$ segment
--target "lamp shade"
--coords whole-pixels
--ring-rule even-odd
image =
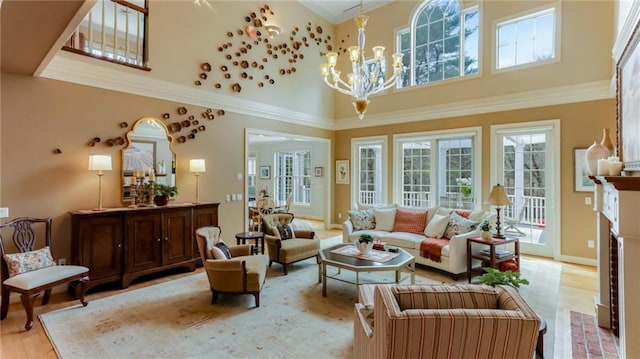
[[[112,166],[111,155],[103,154],[98,154],[94,155],[90,155],[89,160],[89,164],[88,169],[94,171],[112,170]]]
[[[205,160],[203,159],[191,159],[189,168],[190,172],[199,173],[204,172],[206,171],[205,164]]]
[[[504,206],[512,204],[507,195],[505,191],[504,187],[497,183],[492,189],[486,202],[488,204],[496,206]]]

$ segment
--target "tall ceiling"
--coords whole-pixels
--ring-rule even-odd
[[[364,13],[392,2],[394,0],[297,0],[302,4],[314,12],[323,17],[332,23],[337,24],[353,18],[360,13],[360,6],[362,3],[362,12]]]

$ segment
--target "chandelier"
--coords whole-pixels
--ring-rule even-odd
[[[384,52],[385,48],[382,46],[376,46],[372,48],[374,56],[374,62],[368,64],[365,60],[364,52],[365,40],[365,27],[369,17],[362,13],[362,0],[360,6],[360,14],[354,18],[358,28],[358,45],[350,46],[348,49],[349,57],[351,62],[352,72],[348,74],[346,82],[340,78],[341,72],[335,69],[337,61],[338,53],[334,52],[329,52],[326,56],[328,62],[321,65],[321,73],[327,85],[332,88],[344,94],[352,96],[354,108],[358,115],[359,119],[363,119],[369,103],[368,96],[378,93],[389,88],[401,80],[401,73],[403,53],[397,53],[393,54],[393,75],[385,81],[381,81],[383,78],[383,66]]]

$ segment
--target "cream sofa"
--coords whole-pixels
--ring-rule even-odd
[[[375,285],[373,303],[356,303],[354,310],[354,333],[353,358],[444,358],[533,359],[539,333],[540,318],[513,287],[499,285],[494,288],[482,285],[428,286],[413,285],[409,286]]]
[[[415,256],[416,263],[449,272],[456,280],[460,274],[467,273],[467,261],[466,238],[481,235],[479,229],[472,229],[459,233],[450,230],[448,225],[443,235],[457,233],[449,237],[440,251],[440,262],[421,256],[421,243],[428,238],[433,238],[427,230],[430,223],[437,217],[441,221],[443,216],[453,216],[452,213],[464,211],[440,207],[424,208],[416,208],[402,207],[395,205],[377,206],[377,207],[358,205],[358,209],[349,211],[350,216],[343,224],[343,243],[351,243],[357,241],[362,234],[369,234],[375,239],[381,240],[388,247],[399,247]],[[426,221],[423,231],[406,232],[402,231],[394,231],[395,224],[390,226],[389,218],[375,218],[375,214],[381,214],[385,212],[392,212],[392,209],[417,212],[427,212]],[[351,218],[354,211],[368,211],[373,214],[374,228],[362,229],[354,228]],[[468,211],[468,220],[478,223],[485,219],[491,222],[495,222],[496,213],[480,211]],[[479,261],[474,259],[473,266],[480,265]]]

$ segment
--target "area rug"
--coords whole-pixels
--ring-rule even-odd
[[[40,315],[40,320],[59,357],[64,359],[83,358],[202,358],[299,358],[311,356],[315,358],[351,358],[353,335],[353,303],[358,299],[355,285],[329,279],[327,297],[322,297],[322,284],[317,283],[317,266],[312,259],[292,265],[287,276],[283,276],[281,267],[275,265],[268,270],[267,279],[261,294],[261,306],[255,309],[253,296],[247,295],[238,296],[220,295],[217,305],[210,304],[211,296],[205,272],[200,272],[167,282],[91,301],[87,307],[76,305]],[[521,288],[521,292],[538,313],[555,313],[557,289],[552,278],[544,278],[536,284],[536,278],[529,278],[534,284]],[[429,279],[429,270],[418,270],[416,284],[440,284],[444,281]],[[553,352],[553,321],[548,319],[549,326],[544,345]],[[377,280],[393,280],[393,273],[378,272],[370,274]],[[339,239],[322,240],[323,247],[338,243]],[[522,262],[523,274],[526,278],[526,267],[532,263]],[[540,314],[544,317],[555,318],[555,314]],[[546,292],[544,300],[537,293]],[[350,272],[343,271],[347,277]]]
[[[571,311],[570,315],[571,321],[571,326],[572,358],[577,359],[593,359],[597,358],[614,359],[618,359],[618,347],[617,340],[610,330],[598,327],[595,316]]]

